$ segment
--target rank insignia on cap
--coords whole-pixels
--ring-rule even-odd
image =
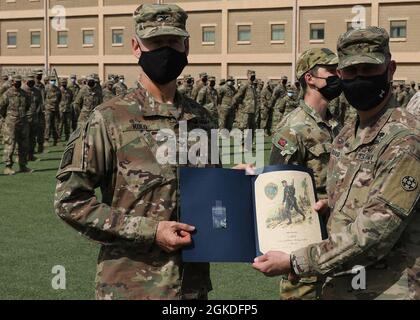
[[[407,191],[412,191],[416,189],[418,184],[415,178],[411,176],[406,176],[402,178],[401,183],[403,189]]]
[[[281,147],[285,147],[287,144],[287,140],[283,138],[279,139],[278,143]]]
[[[159,22],[162,22],[167,21],[170,17],[170,15],[158,15],[156,19],[158,23]]]

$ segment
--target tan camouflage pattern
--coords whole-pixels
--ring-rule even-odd
[[[420,118],[420,92],[417,92],[411,99],[408,104],[406,108],[407,111],[419,118]]]
[[[61,98],[61,94],[60,90],[57,86],[49,84],[45,89],[45,129],[44,138],[47,142],[52,135],[55,144],[58,139],[58,134],[59,112],[59,105]]]
[[[313,68],[318,65],[334,65],[338,64],[338,59],[336,54],[327,48],[311,48],[302,53],[299,58],[296,64],[296,76],[299,80],[305,73],[309,71]]]
[[[209,85],[201,88],[197,96],[196,102],[201,106],[205,108],[209,111],[213,118],[216,123],[218,123],[218,96],[217,92],[215,88]]]
[[[66,141],[69,138],[72,125],[73,111],[72,105],[73,99],[73,95],[71,90],[66,87],[66,88],[60,86],[61,98],[59,105],[60,119],[59,135],[60,137],[64,131]]]
[[[35,152],[37,142],[39,145],[43,143],[43,136],[39,135],[39,128],[41,120],[40,116],[44,117],[42,110],[42,103],[43,101],[41,93],[37,88],[33,87],[31,88],[26,85],[23,85],[22,88],[28,96],[30,103],[30,107],[27,112],[28,132],[28,157],[32,158]]]
[[[80,90],[74,102],[74,108],[77,114],[79,114],[78,122],[78,126],[83,126],[95,108],[102,103],[102,93],[95,87],[92,88],[85,84]]]
[[[188,16],[184,10],[175,4],[142,4],[135,10],[134,15],[135,27],[136,33],[139,38],[148,38],[165,35],[171,35],[187,37],[190,36],[186,30],[186,21]]]
[[[156,134],[162,128],[174,130],[178,139],[179,121],[185,120],[189,131],[196,128],[204,129],[209,134],[214,125],[208,112],[193,101],[177,93],[174,104],[161,104],[155,101],[144,88],[139,88],[122,98],[112,100],[96,108],[86,124],[73,133],[67,145],[57,176],[58,180],[55,199],[56,214],[71,226],[89,238],[102,244],[98,261],[96,283],[96,299],[188,299],[205,298],[211,288],[208,264],[182,263],[180,252],[167,254],[154,243],[156,229],[160,220],[179,220],[178,165],[163,165],[158,163],[155,157],[157,149],[164,141],[157,141]],[[95,190],[100,186],[102,193],[102,203],[95,196]],[[196,141],[188,141],[189,148]],[[193,166],[204,166],[199,163]]]
[[[337,49],[339,61],[338,69],[342,69],[353,65],[365,63],[370,64],[384,64],[386,60],[386,55],[390,53],[389,46],[389,35],[385,29],[378,27],[370,26],[365,29],[352,29],[346,32],[339,37],[337,45]]]
[[[272,115],[272,109],[270,109],[269,103],[273,92],[269,83],[267,83],[261,92],[260,96],[261,116],[260,128],[265,130],[266,134],[270,134],[270,129],[271,125],[270,122]]]
[[[237,115],[236,124],[238,129],[242,130],[249,129],[255,129],[256,125],[256,120],[255,116],[257,111],[257,105],[258,103],[256,89],[252,82],[248,81],[241,86],[233,98],[233,105],[236,109]]]
[[[220,103],[219,110],[219,129],[230,129],[231,123],[230,119],[231,117],[233,105],[233,99],[237,91],[234,85],[229,86],[226,82],[219,90],[219,99]],[[234,79],[230,77],[227,79],[231,81]]]
[[[127,93],[128,87],[124,84],[119,81],[113,86],[113,90],[116,96],[121,97],[125,96]]]
[[[332,212],[328,222],[328,239],[292,253],[292,261],[295,272],[303,276],[316,275],[327,277],[323,290],[323,299],[420,299],[419,275],[420,271],[420,222],[418,201],[420,193],[418,184],[420,180],[420,153],[419,120],[400,108],[391,94],[384,109],[373,121],[371,125],[363,129],[356,130],[356,123],[346,126],[334,141],[328,171],[327,187],[328,193],[328,202]],[[357,265],[366,267],[366,289],[355,289],[350,285],[354,276],[350,271]]]

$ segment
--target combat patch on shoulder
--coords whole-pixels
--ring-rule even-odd
[[[65,168],[71,164],[73,160],[74,150],[74,144],[67,147],[67,148],[64,153],[62,159],[60,166],[60,169],[64,169]]]
[[[419,199],[420,193],[418,189],[418,182],[420,178],[420,171],[418,168],[419,163],[417,158],[410,154],[403,154],[400,160],[396,164],[387,180],[381,189],[379,195],[380,199],[396,210],[396,212],[404,216],[408,216],[412,211]]]

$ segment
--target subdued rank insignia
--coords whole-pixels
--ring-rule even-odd
[[[406,176],[402,178],[401,183],[403,189],[407,191],[412,191],[416,189],[418,184],[416,180],[413,176]]]
[[[63,169],[72,163],[73,159],[74,149],[74,145],[70,145],[66,150],[63,155],[60,167],[60,169]]]

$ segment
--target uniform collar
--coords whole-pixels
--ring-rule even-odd
[[[333,128],[337,126],[338,122],[334,119],[331,113],[327,107],[326,115],[328,120],[323,120],[319,113],[314,109],[306,104],[306,103],[302,98],[300,101],[300,106],[304,112],[312,118],[314,119],[317,124],[322,123],[328,126]]]
[[[346,153],[349,153],[357,149],[359,146],[368,144],[374,141],[384,126],[388,121],[398,104],[396,100],[392,94],[389,95],[388,101],[384,107],[380,112],[373,120],[372,118],[371,124],[365,128],[365,134],[362,140],[357,134],[357,126],[360,120],[354,121],[351,132],[353,133],[348,144],[348,149]]]

